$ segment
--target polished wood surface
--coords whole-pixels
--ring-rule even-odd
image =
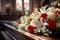
[[[12,14],[14,15],[0,15],[0,20],[15,20],[20,18],[22,16],[20,15],[16,15]]]
[[[16,30],[14,27],[7,24],[3,24],[8,27],[5,29],[18,39],[27,40],[60,40],[60,38],[51,37],[47,37],[43,35],[37,35],[33,34],[20,30]]]

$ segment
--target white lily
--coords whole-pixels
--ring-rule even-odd
[[[46,13],[46,8],[48,5],[45,6],[45,7],[41,7],[40,12],[42,13]]]

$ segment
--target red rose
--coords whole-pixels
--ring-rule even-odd
[[[22,21],[18,20],[18,24],[22,23],[20,22]]]
[[[56,21],[54,20],[48,20],[48,28],[55,28],[56,26]]]
[[[54,13],[55,14],[57,15],[60,14],[60,12],[57,10],[55,10]]]
[[[27,28],[29,33],[32,33],[34,30],[34,26],[29,25],[28,28]]]
[[[41,17],[45,19],[47,18],[47,14],[46,13],[42,13],[44,14],[41,14]]]

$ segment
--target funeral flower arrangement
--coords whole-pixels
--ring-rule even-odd
[[[40,13],[39,11],[35,11],[29,14],[27,11],[24,16],[21,16],[20,20],[19,18],[17,22],[13,22],[13,23],[16,28],[16,29],[20,30],[19,29],[26,31],[30,33],[38,33],[42,32],[44,35],[48,35],[49,37],[49,34],[53,34],[51,33],[53,32],[48,29],[51,28],[49,29],[57,27],[56,26],[56,19],[57,17],[60,13],[60,9],[59,8],[49,7],[46,11],[46,8],[48,6],[42,7],[40,9]]]

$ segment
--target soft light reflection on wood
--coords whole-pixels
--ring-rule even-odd
[[[48,37],[43,36],[39,35],[36,35],[23,31],[19,29],[20,30],[16,30],[14,27],[4,23],[4,25],[10,28],[23,34],[27,36],[36,40],[59,40],[59,39]]]

